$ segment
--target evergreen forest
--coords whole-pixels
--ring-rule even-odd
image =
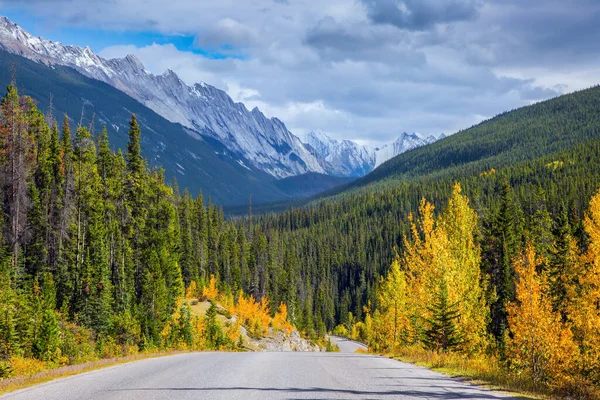
[[[8,377],[16,361],[37,360],[57,365],[81,362],[89,359],[157,350],[219,348],[240,349],[214,326],[214,308],[205,321],[194,319],[184,299],[197,292],[210,299],[214,291],[240,307],[257,307],[283,327],[288,321],[315,342],[331,331],[366,341],[374,351],[398,353],[407,349],[485,357],[537,384],[573,392],[600,385],[600,87],[591,89],[507,113],[434,144],[407,153],[389,161],[370,175],[305,205],[275,214],[259,214],[250,206],[245,217],[229,217],[218,204],[165,181],[163,170],[149,167],[141,152],[141,130],[133,114],[126,149],[113,151],[106,129],[80,125],[73,132],[68,118],[39,110],[33,98],[20,96],[14,84],[9,85],[0,107],[0,281],[0,372]],[[281,306],[268,310],[266,303]]]

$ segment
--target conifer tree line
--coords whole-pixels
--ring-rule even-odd
[[[36,369],[25,360],[39,360],[54,365],[81,362],[96,358],[173,348],[202,349],[236,348],[239,332],[221,332],[214,306],[204,320],[193,315],[186,299],[204,297],[215,302],[217,292],[228,309],[239,311],[249,323],[261,316],[260,335],[271,325],[288,327],[285,304],[271,310],[267,298],[267,247],[264,235],[251,233],[250,227],[226,223],[222,210],[213,204],[206,205],[201,195],[194,199],[187,191],[182,194],[166,183],[162,169],[150,168],[140,152],[141,132],[134,114],[130,122],[129,140],[125,153],[111,150],[106,127],[95,133],[93,127],[79,126],[73,132],[68,116],[59,125],[50,113],[45,116],[31,98],[19,95],[15,85],[11,84],[0,104],[0,188],[2,212],[0,218],[0,377]],[[244,289],[257,301],[247,299]],[[280,304],[280,295],[272,304]]]
[[[31,98],[19,96],[13,84],[2,101],[0,112],[0,192],[2,201],[0,257],[0,358],[4,361],[15,355],[49,360],[59,354],[75,363],[84,354],[110,354],[160,348],[189,337],[190,329],[199,330],[181,299],[196,284],[199,291],[210,285],[211,275],[223,298],[242,298],[241,291],[258,303],[265,297],[274,305],[285,303],[288,319],[309,337],[317,338],[341,324],[347,332],[388,350],[409,342],[437,350],[480,351],[494,347],[497,354],[507,355],[515,337],[510,325],[515,326],[523,281],[519,261],[534,247],[537,266],[531,282],[539,282],[542,307],[550,308],[550,320],[557,315],[575,339],[580,333],[574,328],[573,303],[577,268],[589,268],[593,235],[589,231],[589,201],[600,186],[600,140],[595,138],[541,157],[498,168],[462,168],[460,177],[441,172],[419,178],[394,181],[306,207],[270,214],[228,219],[222,209],[200,195],[196,197],[165,182],[163,171],[148,166],[140,151],[140,128],[133,116],[125,152],[111,150],[107,130],[81,126],[73,130],[67,117],[59,125],[51,114],[44,116]],[[596,303],[589,299],[581,302],[592,310]],[[574,343],[584,347],[592,334]]]

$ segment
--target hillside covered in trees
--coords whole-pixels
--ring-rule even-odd
[[[140,151],[141,133],[135,117],[131,120],[126,154],[112,152],[106,130],[96,132],[82,125],[72,132],[67,118],[61,128],[11,85],[0,109],[0,173],[2,208],[0,343],[3,370],[8,371],[11,359],[33,358],[50,362],[78,362],[83,354],[106,355],[175,347],[200,348],[194,338],[207,337],[208,321],[194,319],[186,308],[185,291],[216,291],[232,305],[284,304],[286,318],[264,309],[275,320],[287,319],[308,337],[317,338],[336,327],[367,341],[376,349],[393,351],[409,346],[491,355],[510,362],[510,354],[532,354],[518,342],[522,330],[534,323],[525,315],[545,317],[540,326],[554,326],[548,337],[583,358],[567,359],[579,368],[571,380],[559,376],[564,369],[549,367],[531,372],[535,382],[600,382],[595,357],[597,330],[588,336],[572,307],[584,304],[593,325],[598,311],[595,298],[597,197],[589,203],[600,187],[600,91],[596,88],[512,112],[438,143],[404,154],[384,165],[384,171],[404,160],[415,160],[380,182],[360,190],[351,190],[338,197],[277,214],[228,219],[220,207],[166,184],[161,169],[150,169]],[[536,310],[523,310],[526,292],[536,291]],[[558,365],[567,361],[551,357],[544,349],[539,362]],[[207,348],[236,347],[231,340]],[[527,371],[530,365],[511,364],[516,370]],[[482,138],[469,142],[469,135]]]
[[[98,358],[173,349],[242,349],[240,327],[244,325],[259,338],[270,329],[291,331],[285,304],[275,303],[271,310],[265,291],[253,291],[254,297],[247,297],[242,288],[254,288],[263,267],[250,232],[225,223],[222,211],[213,204],[205,205],[201,196],[194,199],[186,192],[182,195],[164,182],[163,169],[149,169],[141,153],[141,132],[134,114],[131,120],[126,154],[110,150],[106,128],[96,133],[81,125],[72,133],[68,117],[64,118],[61,130],[55,121],[42,115],[30,97],[20,96],[12,84],[0,104],[0,190],[2,202],[0,265],[0,378],[43,368],[83,362]],[[219,299],[229,316],[237,315],[236,323],[224,329],[216,323],[215,302]],[[205,316],[192,313],[189,299],[205,298],[214,303]],[[215,274],[234,283],[218,288]],[[240,253],[246,263],[242,269],[239,261]]]

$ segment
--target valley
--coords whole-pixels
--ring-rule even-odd
[[[410,12],[399,22],[389,20],[403,9],[393,0],[384,14],[374,12],[379,2],[356,2],[369,32],[352,38],[331,15],[319,21],[302,40],[303,52],[288,54],[275,43],[265,47],[283,57],[272,64],[290,69],[324,60],[341,75],[348,72],[347,88],[318,88],[324,99],[309,96],[319,77],[314,74],[292,90],[273,89],[263,78],[275,70],[252,75],[246,82],[262,82],[261,90],[241,87],[236,80],[259,62],[251,53],[263,45],[258,33],[228,19],[192,37],[151,28],[152,45],[127,47],[143,57],[158,48],[181,51],[169,40],[188,47],[185,57],[195,60],[193,76],[228,76],[216,86],[189,78],[189,64],[155,75],[133,53],[121,58],[106,58],[91,49],[34,36],[5,16],[0,18],[0,81],[5,87],[0,104],[0,391],[20,387],[5,398],[289,398],[547,398],[600,399],[600,86],[568,91],[559,85],[542,88],[536,80],[482,73],[487,64],[472,53],[463,56],[479,69],[463,73],[445,57],[433,57],[442,29],[430,38],[431,25],[418,25],[424,11],[410,2],[400,2]],[[27,388],[60,368],[182,352],[108,368]],[[352,58],[340,58],[338,35],[345,44],[374,46],[388,35],[407,39],[378,53],[351,51]],[[402,92],[424,108],[422,116],[406,102],[390,112],[398,87],[392,75],[410,70],[409,86],[419,90]],[[110,38],[145,41],[148,31],[112,31],[107,22],[100,30]],[[412,45],[424,48],[390,70],[384,58]],[[354,77],[369,67],[384,83],[365,90]],[[398,129],[396,113],[406,122],[428,124],[427,134]],[[461,88],[450,101],[428,90],[443,81],[440,91]],[[425,79],[433,60],[448,68],[451,78],[438,71]],[[463,95],[474,82],[487,82],[472,100]],[[301,132],[296,136],[273,110],[282,112]],[[226,32],[227,40],[214,48],[204,42]],[[261,9],[265,15],[290,3],[277,2]],[[499,103],[504,111],[487,118]],[[456,26],[481,17],[476,12]],[[457,132],[439,127],[461,125]],[[286,27],[301,23],[289,17]]]

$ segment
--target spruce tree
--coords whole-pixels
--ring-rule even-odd
[[[439,284],[439,288],[433,304],[427,307],[431,314],[431,318],[426,319],[426,327],[423,340],[427,347],[433,350],[445,352],[459,346],[462,342],[462,336],[457,327],[457,320],[461,317],[458,308],[458,303],[451,304],[449,300],[448,291],[448,286],[444,279]]]
[[[504,343],[505,334],[507,327],[507,316],[506,305],[515,299],[514,269],[512,261],[519,253],[522,242],[521,211],[515,199],[508,178],[503,178],[501,185],[501,194],[500,205],[492,224],[491,231],[487,233],[489,238],[485,245],[484,255],[486,270],[491,277],[490,282],[495,293],[495,301],[491,306],[490,330],[496,338],[502,350]]]
[[[139,299],[142,295],[142,281],[144,273],[142,269],[141,257],[143,234],[146,218],[146,208],[147,176],[145,163],[141,153],[141,133],[135,113],[133,114],[130,123],[130,129],[128,133],[129,140],[127,145],[126,164],[127,168],[126,193],[128,212],[130,216],[127,226],[129,231],[127,235],[131,244],[133,254],[128,262],[132,265],[131,269],[134,271],[135,287],[136,295]]]
[[[208,349],[219,350],[223,345],[227,344],[221,328],[217,320],[217,308],[216,303],[212,302],[205,316],[205,336]]]

